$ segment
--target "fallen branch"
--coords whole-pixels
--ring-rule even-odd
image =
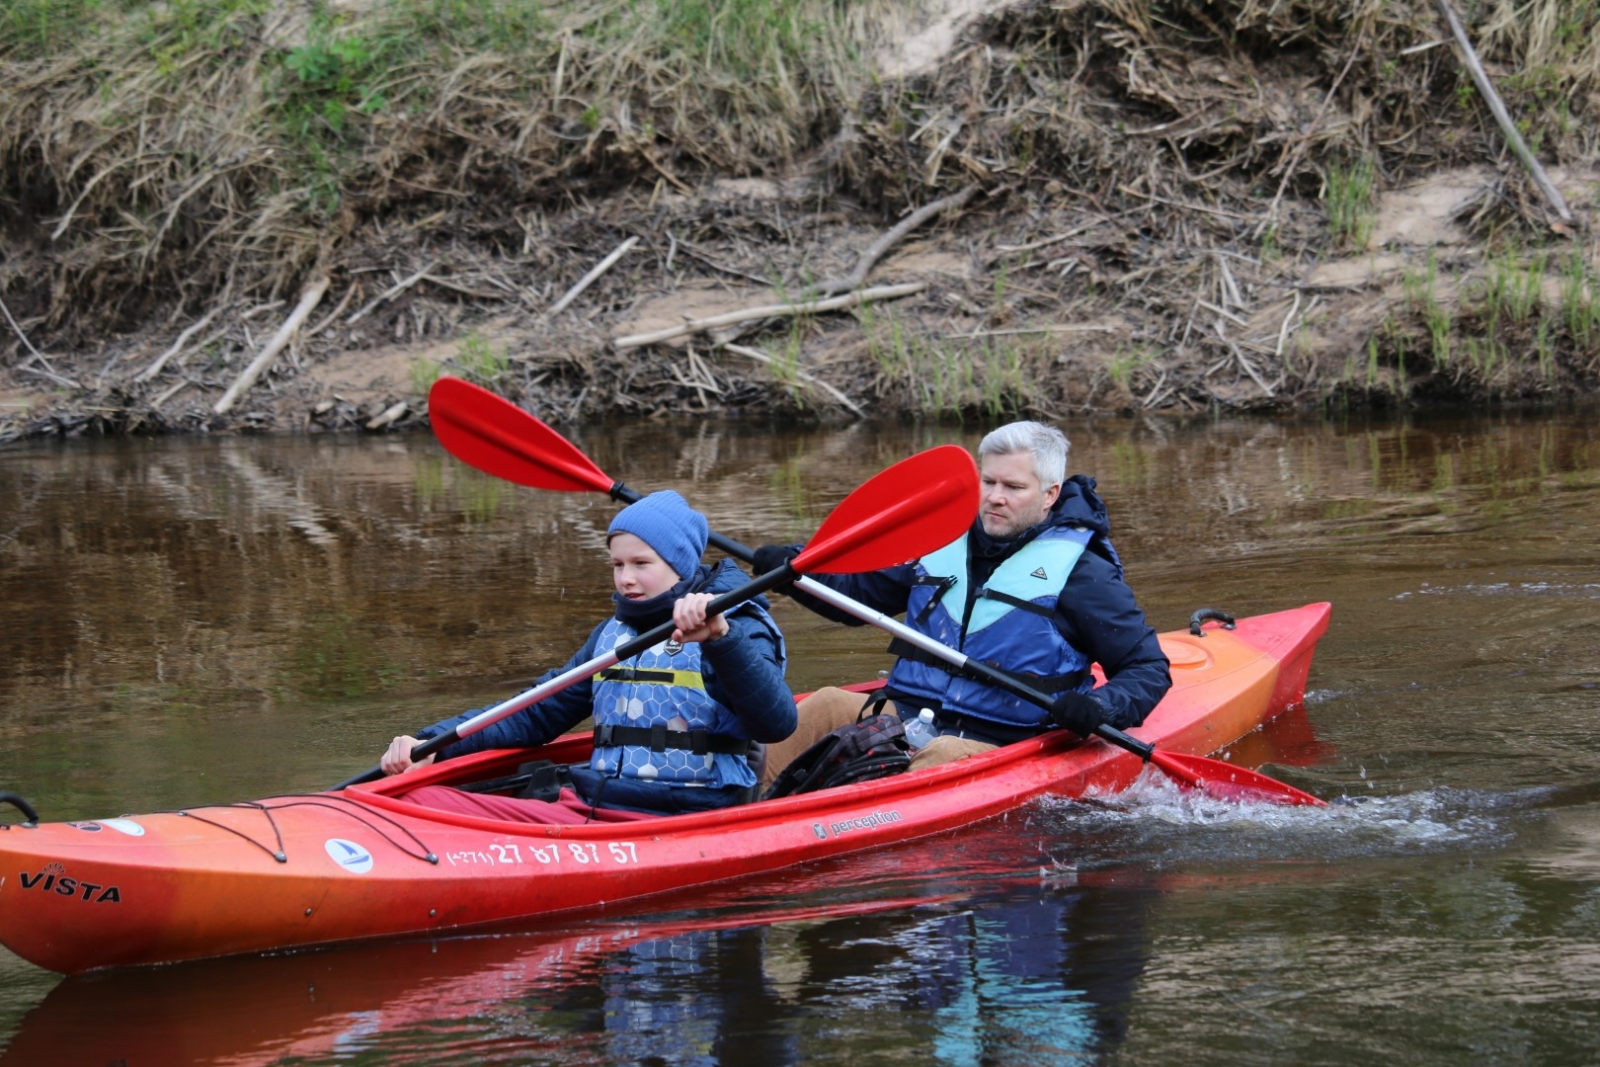
[[[612,345],[618,350],[651,344],[710,329],[768,318],[804,315],[844,309],[876,300],[892,299],[914,294],[927,288],[927,283],[917,282],[861,290],[842,296],[812,302],[763,306],[687,322],[648,333],[616,338]]]
[[[803,370],[796,367],[794,371],[796,378],[822,389],[859,418],[866,418],[863,410],[841,392],[834,387]],[[735,344],[727,344],[722,347],[726,350],[768,365],[774,364],[774,360],[758,350]]]
[[[173,344],[144,370],[134,378],[135,382],[149,381],[157,375],[171,359],[183,350],[189,338],[207,326],[215,316],[224,309],[219,306],[213,308],[199,320],[181,332]]]
[[[392,405],[380,414],[368,421],[365,425],[365,429],[369,431],[375,431],[389,426],[405,414],[408,408],[408,401],[402,400]]]
[[[632,236],[627,239],[582,278],[550,308],[547,314],[553,316],[561,312],[590,285],[601,276],[638,242],[638,236]]]
[[[158,396],[152,400],[151,405],[152,409],[159,409],[163,404],[192,383],[190,379],[186,377],[181,379]]]
[[[979,330],[966,333],[946,334],[947,339],[973,339],[986,337],[1043,333],[1068,333],[1115,332],[1121,327],[1110,325],[1046,325],[990,330]]]
[[[1215,215],[1221,217],[1248,222],[1254,222],[1256,217],[1198,204],[1174,200],[1152,194],[1141,192],[1126,185],[1119,185],[1119,190],[1124,193],[1168,206]]]
[[[383,303],[398,295],[425,278],[436,264],[435,260],[409,277],[397,283],[356,312],[347,321],[347,325],[351,325],[357,322]]]
[[[222,415],[231,409],[241,395],[251,387],[293,337],[300,326],[320,302],[331,284],[330,278],[323,276],[310,284],[303,292],[295,309],[260,353],[238,377],[213,407],[214,414]]]
[[[1269,399],[1275,397],[1275,391],[1259,374],[1244,354],[1239,345],[1226,335],[1222,321],[1218,320],[1216,324],[1216,331],[1218,335],[1231,350],[1234,356],[1241,367]]]
[[[1462,24],[1448,0],[1435,0],[1445,18],[1476,86],[1488,105],[1503,133],[1509,146],[1528,172],[1562,222],[1571,225],[1574,219],[1562,195],[1551,182],[1535,156],[1531,152],[1480,62]]]
[[[882,236],[864,251],[851,273],[841,278],[822,282],[816,289],[821,296],[828,296],[856,289],[864,283],[866,276],[887,251],[928,219],[947,210],[956,210],[963,206],[978,189],[972,184],[959,192],[932,202],[913,212]]]
[[[360,287],[358,281],[352,281],[344,296],[332,311],[320,321],[307,330],[303,335],[303,339],[308,340],[314,337],[340,316],[349,304]]]
[[[1020,245],[999,245],[994,248],[997,255],[988,260],[991,264],[1002,254],[1013,254],[1036,250],[1053,245],[1080,235],[1123,216],[1148,209],[1140,207],[1125,210],[1094,219],[1064,233]]]
[[[43,354],[34,347],[3,301],[0,299],[0,312],[3,312],[6,319],[18,337],[33,357],[43,360]]]
[[[17,370],[26,373],[44,377],[64,387],[74,389],[82,389],[81,384],[71,379],[62,376],[49,369],[31,367],[24,363],[18,365]],[[28,362],[32,362],[36,358],[44,362],[41,356],[30,357]]]

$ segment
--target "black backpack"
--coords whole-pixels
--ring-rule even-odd
[[[771,799],[899,774],[909,769],[910,756],[901,721],[896,714],[881,713],[835,729],[803,752],[776,778],[762,798]]]

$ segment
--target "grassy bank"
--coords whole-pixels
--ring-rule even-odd
[[[239,315],[293,299],[306,280],[323,274],[351,299],[376,265],[395,265],[397,280],[447,259],[455,272],[387,302],[364,323],[330,322],[306,361],[385,340],[484,344],[482,319],[511,312],[531,320],[491,379],[579,414],[704,405],[707,391],[664,373],[642,401],[634,357],[618,358],[606,339],[640,289],[740,277],[788,298],[803,296],[907,210],[971,185],[980,193],[960,216],[937,221],[934,238],[967,263],[913,303],[748,327],[766,362],[707,369],[726,410],[815,411],[833,406],[816,382],[887,412],[976,414],[1077,408],[1284,406],[1589,393],[1600,361],[1591,178],[1600,147],[1600,4],[1550,1],[1479,4],[1465,12],[1472,39],[1534,152],[1580,195],[1575,225],[1560,225],[1513,159],[1451,45],[1434,2],[1080,0],[994,5],[925,61],[907,61],[908,44],[946,9],[891,2],[708,0],[535,4],[511,0],[166,0],[13,0],[0,13],[1,296],[17,325],[0,343],[0,364],[134,411],[166,392],[163,383],[64,366],[66,351],[115,367],[117,338],[152,352],[214,308],[234,324],[191,369],[195,396],[219,386],[260,341]],[[1383,227],[1385,196],[1433,174],[1477,167],[1489,177],[1450,220],[1463,237],[1449,248],[1410,248]],[[585,326],[535,329],[534,314],[628,234],[643,237],[656,268],[603,278],[576,306]],[[706,193],[731,177],[788,183],[754,206]],[[1317,286],[1317,264],[1386,257],[1357,283]]]

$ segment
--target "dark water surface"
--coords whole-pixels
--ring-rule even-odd
[[[508,933],[60,978],[0,952],[0,1064],[547,1063],[1343,1064],[1596,1063],[1600,1043],[1600,422],[1592,413],[1347,424],[1232,421],[1191,425],[1101,419],[1068,424],[1074,470],[1097,475],[1133,585],[1158,629],[1177,629],[1202,604],[1248,615],[1329,599],[1335,612],[1313,666],[1307,706],[1237,746],[1232,756],[1322,796],[1361,799],[1319,811],[1215,805],[1150,783],[1114,804],[1047,801],[973,830],[727,888],[653,912]],[[401,438],[164,440],[20,447],[0,453],[0,787],[30,799],[47,819],[87,818],[322,788],[371,764],[392,734],[511,694],[568,655],[609,604],[602,533],[615,507],[603,498],[520,489],[462,468],[425,435]],[[977,430],[885,427],[806,434],[704,424],[574,432],[584,452],[635,489],[678,488],[739,540],[802,539],[856,484],[912,451],[949,440],[975,445]],[[871,675],[886,664],[881,634],[833,626],[780,601],[798,689]]]

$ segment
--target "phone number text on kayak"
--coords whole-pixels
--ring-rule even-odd
[[[592,842],[553,842],[543,847],[516,843],[490,843],[482,850],[468,850],[444,853],[443,858],[452,866],[484,865],[489,866],[526,864],[557,865],[565,864],[594,865],[610,862],[619,865],[638,864],[636,845],[630,841],[606,843],[604,847]]]

